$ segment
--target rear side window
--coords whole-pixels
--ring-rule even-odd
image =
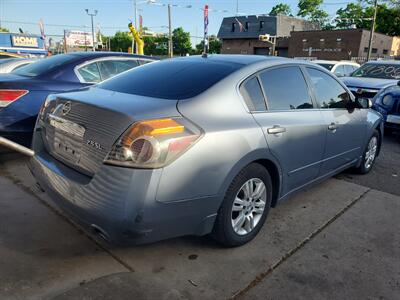
[[[138,64],[137,60],[131,60],[133,59],[129,60],[109,60],[99,61],[98,64],[102,80],[105,80],[123,72],[138,66]]]
[[[170,59],[154,63],[144,65],[139,68],[135,68],[116,77],[102,83],[97,87],[123,93],[133,94],[166,99],[172,99],[176,100],[190,98],[196,96],[209,88],[216,83],[235,71],[243,67],[244,64],[220,61],[215,61],[203,58],[184,58],[180,59]]]
[[[245,82],[241,87],[240,90],[247,105],[250,111],[264,111],[266,110],[266,106],[264,97],[259,83],[257,77],[253,77]]]
[[[267,100],[268,106],[268,110],[283,110],[306,109],[313,108],[312,102],[308,90],[308,88],[303,75],[299,67],[284,67],[278,69],[268,70],[260,74],[261,81]]]
[[[89,83],[96,83],[101,81],[101,78],[97,62],[93,62],[93,63],[88,64],[78,69],[78,72],[82,78],[84,82]]]
[[[307,72],[308,72],[314,88],[316,98],[321,108],[346,108],[347,104],[350,99],[350,97],[346,90],[331,76],[321,71],[311,68],[307,68]]]

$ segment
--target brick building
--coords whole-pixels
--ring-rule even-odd
[[[353,57],[366,57],[368,52],[368,47],[370,31],[362,29],[346,29],[342,30],[326,30],[312,31],[292,32],[289,43],[288,57],[315,57],[319,59],[338,60],[342,60],[349,59]],[[372,45],[372,57],[381,57],[398,55],[400,44],[397,38],[375,32]]]
[[[267,34],[277,37],[275,49],[279,56],[288,56],[289,38],[291,32],[296,31],[314,30],[319,29],[318,25],[309,21],[293,17],[281,15],[276,16],[260,15],[262,16],[253,15],[249,16],[227,17],[223,19],[220,29],[218,33],[218,38],[222,40],[222,46],[221,53],[230,54],[257,54],[266,55],[270,54],[272,46],[269,42],[260,41],[258,36]]]

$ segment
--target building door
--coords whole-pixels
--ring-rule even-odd
[[[257,55],[268,55],[270,54],[270,50],[269,47],[254,47],[254,54]]]

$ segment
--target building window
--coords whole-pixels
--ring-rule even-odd
[[[231,32],[235,32],[236,27],[236,23],[234,22],[232,23]]]
[[[384,49],[383,52],[384,55],[387,55],[389,51],[386,49]]]
[[[259,24],[259,28],[261,31],[264,27],[264,23],[266,23],[264,21],[260,21]]]
[[[377,48],[372,48],[372,53],[377,53]]]
[[[364,53],[367,53],[368,51],[368,47],[365,47],[364,49]]]
[[[245,22],[245,31],[248,31],[249,26],[249,22]]]

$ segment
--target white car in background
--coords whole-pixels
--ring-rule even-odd
[[[341,77],[348,76],[351,74],[361,66],[357,63],[349,61],[345,61],[317,60],[311,61],[325,68],[338,77]]]
[[[39,60],[36,58],[7,58],[5,59],[1,59],[0,62],[0,73],[9,73],[21,67],[25,66]]]

